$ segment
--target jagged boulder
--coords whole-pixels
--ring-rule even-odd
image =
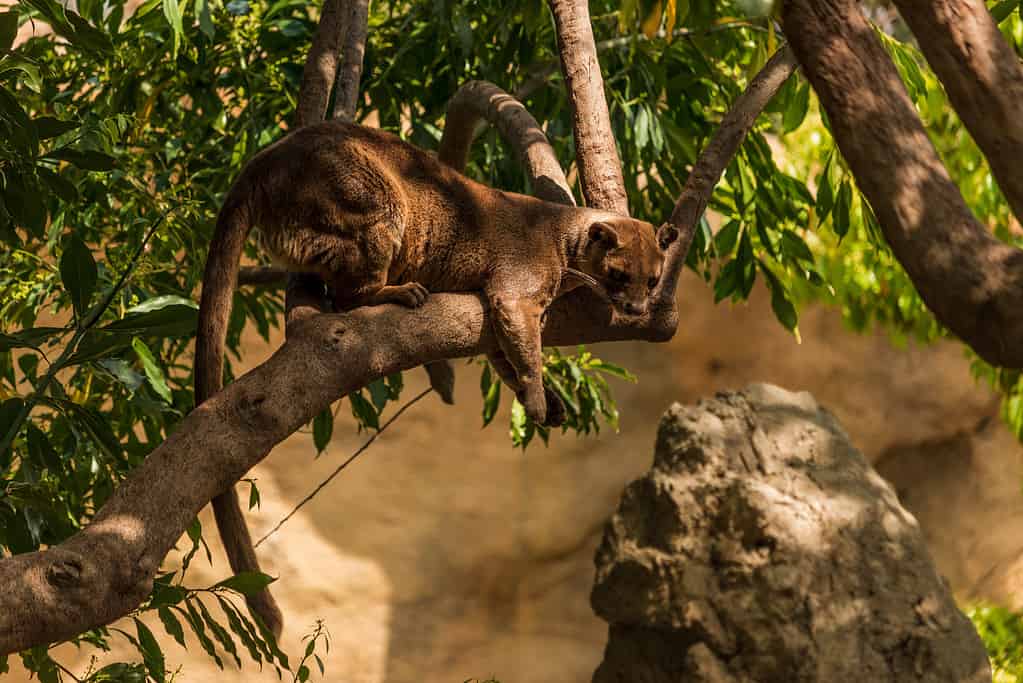
[[[793,393],[768,385],[753,385],[741,392],[722,394],[693,406],[673,405],[661,420],[652,470],[628,486],[596,552],[597,576],[591,599],[594,611],[611,625],[604,659],[594,674],[594,683],[783,683],[857,681],[867,682],[990,682],[991,673],[983,645],[933,565],[915,519],[900,505],[891,486],[876,473],[833,418],[807,393]]]

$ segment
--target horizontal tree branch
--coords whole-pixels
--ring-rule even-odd
[[[896,68],[854,0],[785,0],[781,16],[786,35],[827,114],[837,144],[878,219],[885,238],[933,315],[991,364],[1017,369],[1023,365],[1023,252],[999,241],[973,216],[926,133]]]
[[[1005,39],[983,0],[895,0],[899,11],[917,38],[918,43],[928,62],[942,82],[952,104],[987,159],[992,172],[1017,218],[1023,221],[1023,175],[1019,167],[1023,154],[1023,68],[1015,51]]]
[[[359,309],[343,314],[319,314],[323,298],[314,287],[294,292],[297,305],[289,312],[287,341],[268,361],[250,371],[192,411],[157,449],[118,487],[86,528],[55,547],[0,560],[0,655],[41,644],[60,641],[128,614],[148,595],[160,563],[204,505],[228,489],[279,443],[340,397],[386,375],[441,359],[471,356],[497,349],[484,299],[474,294],[432,294],[421,309],[408,309],[390,305]],[[660,296],[644,318],[614,318],[604,301],[582,287],[556,300],[549,309],[543,333],[545,346],[628,340],[666,341],[672,337],[679,322],[673,292],[663,278]],[[771,60],[750,88],[758,94],[740,97],[734,106],[745,113],[728,114],[692,170],[698,177],[670,220],[682,230],[693,230],[702,212],[679,208],[691,202],[704,207],[723,168],[745,135],[757,113],[784,79],[778,80],[781,57]],[[681,246],[671,257],[681,264],[686,256]]]
[[[535,119],[517,99],[492,83],[484,81],[469,81],[462,85],[449,102],[443,133],[438,152],[438,159],[459,171],[464,171],[479,120],[484,119],[496,127],[507,144],[512,148],[529,177],[533,192],[537,197],[562,204],[575,205],[575,201],[561,166],[544,132]]]

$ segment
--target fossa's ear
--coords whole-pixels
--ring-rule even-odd
[[[590,225],[588,233],[591,243],[598,243],[608,249],[617,248],[620,244],[620,239],[618,233],[611,225],[602,222],[598,222]]]
[[[665,250],[678,239],[679,235],[678,229],[671,225],[666,223],[659,228],[656,235],[657,241],[659,246],[662,251]]]

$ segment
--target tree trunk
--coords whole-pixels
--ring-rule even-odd
[[[784,0],[782,14],[785,33],[826,111],[836,142],[878,218],[886,239],[934,316],[991,364],[1018,368],[1023,365],[1023,252],[1001,243],[974,218],[931,143],[893,63],[854,0]]]

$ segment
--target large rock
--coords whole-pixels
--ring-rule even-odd
[[[982,642],[955,603],[928,553],[916,520],[900,505],[890,485],[875,472],[832,417],[807,393],[794,394],[769,385],[754,385],[739,393],[722,394],[689,408],[675,403],[661,420],[653,470],[628,486],[597,553],[597,578],[591,601],[596,612],[611,625],[604,659],[594,675],[594,683],[725,682],[786,683],[858,680],[879,683],[891,681],[978,682],[992,679]]]

